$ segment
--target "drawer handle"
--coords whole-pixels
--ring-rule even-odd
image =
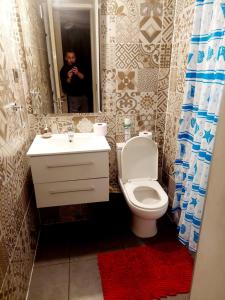
[[[47,165],[47,168],[53,168],[66,167],[81,166],[87,165],[91,165],[94,163],[92,162],[81,162],[83,163],[79,163],[65,164],[61,164]]]
[[[73,189],[65,190],[67,189],[63,190],[52,190],[48,192],[51,194],[58,194],[65,193],[78,192],[87,191],[91,191],[95,190],[93,186],[92,187],[77,189]]]

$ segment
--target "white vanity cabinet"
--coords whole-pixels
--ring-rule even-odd
[[[67,205],[87,203],[109,201],[109,154],[110,148],[105,137],[92,134],[79,134],[75,134],[73,142],[69,142],[66,134],[54,134],[50,139],[45,139],[39,135],[36,136],[27,154],[30,160],[30,162],[36,197],[37,207],[46,207]]]

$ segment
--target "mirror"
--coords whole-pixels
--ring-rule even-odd
[[[100,94],[99,69],[99,9],[98,0],[48,0],[42,6],[43,17],[46,35],[46,41],[49,65],[49,73],[52,90],[52,100],[55,113],[78,113],[99,112],[101,108]]]

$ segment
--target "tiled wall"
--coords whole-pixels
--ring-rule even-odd
[[[39,73],[47,74],[48,70],[44,64],[46,53],[41,50],[43,43],[44,36],[40,35],[41,25],[38,20],[39,9],[38,5],[35,1],[21,0],[0,0],[0,122],[0,299],[25,299],[36,246],[38,230],[37,213],[35,206],[35,201],[33,195],[33,187],[28,162],[25,155],[32,139],[29,129],[28,114],[33,112],[31,105],[32,102],[39,103],[37,98],[41,96],[46,100],[44,105],[39,105],[39,109],[44,113],[47,106],[47,101],[49,85]],[[17,105],[22,107],[21,111],[14,112],[6,106],[15,101]],[[32,89],[36,89],[36,94],[30,93]],[[44,94],[39,95],[40,90]]]
[[[163,176],[164,182],[168,187],[170,202],[173,198],[175,186],[174,179],[174,163],[176,155],[178,124],[181,111],[181,106],[183,101],[185,84],[185,74],[187,63],[187,58],[192,27],[194,12],[194,0],[182,1],[184,0],[177,0],[176,7],[174,25],[174,31],[171,63],[171,67],[167,108],[166,117],[165,138],[163,158]]]
[[[103,110],[101,114],[83,115],[86,119],[93,122],[98,121],[106,121],[108,124],[108,133],[107,137],[112,149],[110,156],[110,184],[113,190],[118,189],[117,180],[117,169],[115,145],[117,141],[123,141],[123,121],[125,117],[130,117],[133,125],[132,133],[135,134],[142,130],[148,130],[153,132],[155,138],[159,144],[160,154],[160,168],[162,164],[162,154],[166,113],[168,88],[172,42],[174,11],[175,0],[160,0],[156,1],[142,0],[101,0],[101,7],[101,82]],[[76,126],[83,116],[67,115],[68,116],[49,116],[48,121],[54,132],[65,130],[68,124],[74,126],[75,131],[80,131]],[[39,131],[43,124],[44,117],[40,117],[36,118],[30,115],[31,129],[34,133]]]

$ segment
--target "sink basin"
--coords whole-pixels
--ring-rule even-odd
[[[103,136],[97,136],[93,133],[74,133],[74,137],[72,142],[69,142],[67,133],[63,134],[54,134],[49,138],[44,138],[40,135],[36,136],[27,154],[29,156],[53,155],[54,154],[78,153],[87,152],[93,152],[110,151],[110,147],[105,137]]]

